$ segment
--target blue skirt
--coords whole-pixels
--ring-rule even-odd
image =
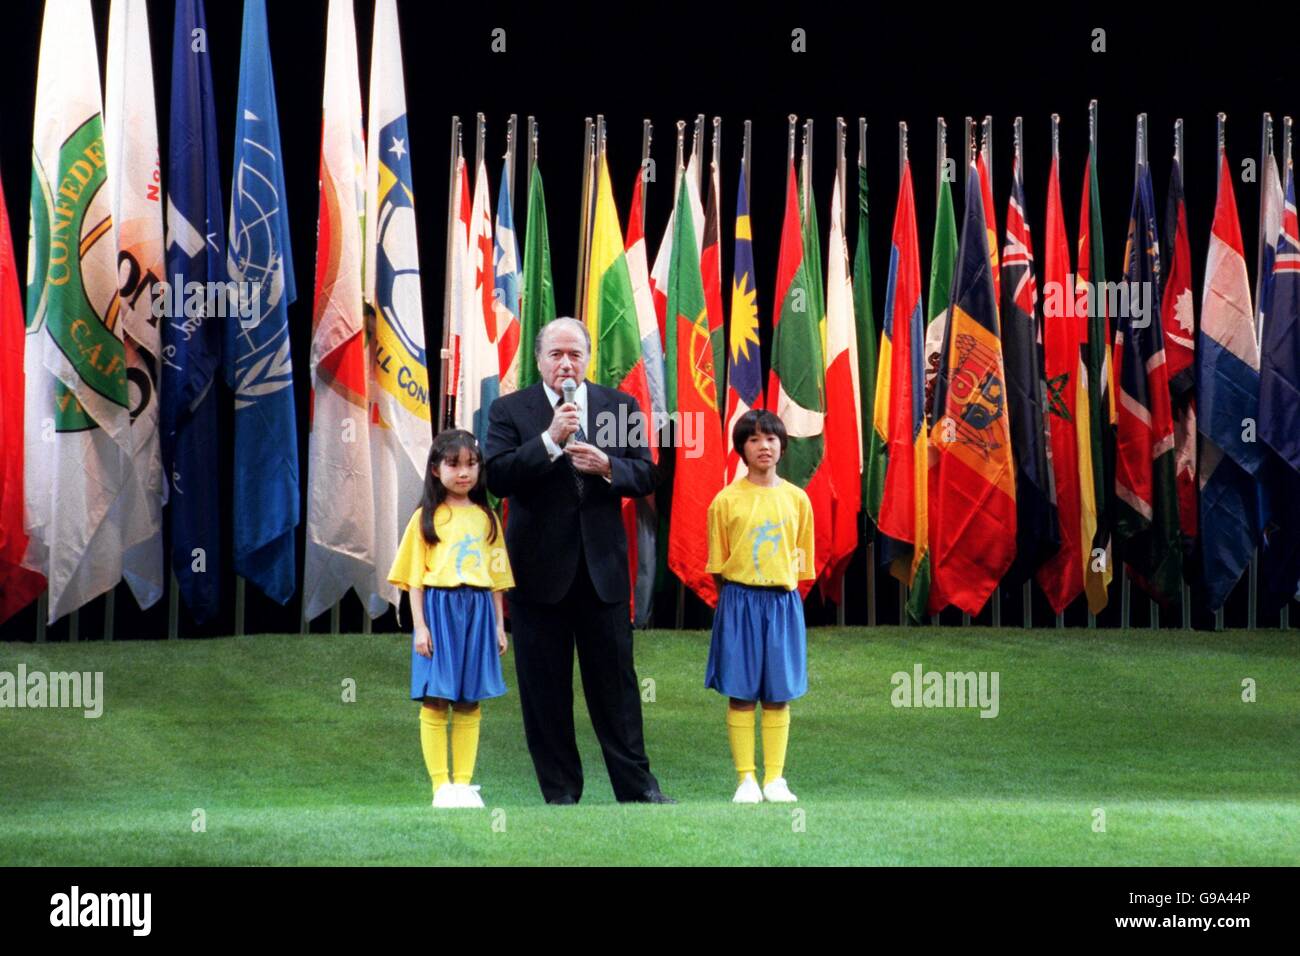
[[[797,590],[753,587],[725,580],[715,614],[706,671],[705,686],[729,697],[747,701],[785,702],[802,696],[807,691],[806,634],[801,598]]]
[[[496,638],[496,624],[492,594],[486,589],[469,587],[447,588],[428,587],[424,591],[424,615],[431,634],[433,653],[431,658],[425,658],[412,647],[411,700],[420,700],[427,696],[458,702],[477,701],[501,696],[506,692]]]

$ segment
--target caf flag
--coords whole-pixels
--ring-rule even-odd
[[[194,32],[207,33],[202,0],[178,0],[173,38],[166,221],[166,268],[172,303],[197,301],[201,315],[189,316],[174,308],[163,320],[162,339],[165,364],[161,378],[162,397],[160,419],[165,473],[170,483],[171,568],[176,577],[180,595],[196,622],[204,623],[218,612],[222,565],[218,479],[220,473],[221,443],[218,431],[215,378],[222,361],[223,325],[210,314],[213,301],[204,295],[192,298],[184,293],[191,283],[226,282],[226,259],[210,54],[206,45],[192,50]]]
[[[894,222],[885,303],[885,322],[880,345],[873,426],[883,461],[868,467],[883,474],[881,486],[872,488],[867,507],[879,516],[880,556],[895,577],[911,587],[907,610],[914,620],[921,620],[929,599],[931,577],[928,520],[928,432],[924,415],[923,320],[919,252],[910,163],[905,161]]]
[[[693,178],[689,170],[679,180],[665,302],[669,324],[670,354],[675,365],[673,404],[681,422],[690,417],[691,427],[697,430],[698,448],[688,449],[685,442],[677,442],[673,483],[667,563],[672,572],[704,602],[715,607],[718,595],[713,577],[707,570],[708,542],[701,529],[706,527],[708,506],[724,485],[725,457],[713,364],[713,354],[692,203]]]
[[[1271,505],[1260,561],[1262,592],[1266,606],[1284,606],[1300,589],[1300,227],[1298,223],[1293,167],[1285,169],[1285,195],[1274,259],[1268,317],[1263,329],[1260,377],[1260,440],[1264,447],[1261,485],[1266,489]]]
[[[368,367],[363,306],[363,207],[365,162],[355,28],[349,0],[329,0],[320,166],[320,193],[311,354],[312,407],[308,457],[308,507],[304,586],[304,617],[310,621],[341,599],[350,588],[365,603],[374,572],[374,511],[369,426]]]
[[[1149,166],[1144,160],[1138,166],[1124,258],[1124,280],[1128,291],[1129,305],[1117,315],[1114,365],[1119,394],[1115,486],[1115,536],[1119,557],[1126,562],[1138,583],[1155,599],[1165,604],[1180,591],[1182,557],[1174,471],[1174,436],[1159,295],[1161,267],[1153,190]]]
[[[86,0],[54,0],[46,4],[41,37],[32,146],[31,219],[28,261],[24,481],[29,539],[24,565],[48,579],[50,623],[113,588],[123,576],[123,553],[148,539],[150,528],[135,519],[146,506],[133,467],[135,441],[130,418],[131,401],[113,226],[99,82],[99,68],[90,5]]]
[[[931,528],[932,583],[928,608],[933,614],[950,603],[973,615],[980,611],[1014,560],[1017,522],[1015,473],[1005,387],[1006,378],[979,168],[972,163],[967,180],[966,208],[949,312],[949,326],[934,393],[934,422],[929,443],[938,455],[930,481],[935,520]]]
[[[1201,437],[1200,516],[1204,592],[1208,609],[1219,610],[1250,561],[1258,540],[1257,479],[1262,453],[1255,431],[1259,420],[1260,364],[1248,276],[1228,157],[1222,146],[1219,153],[1218,192],[1206,268],[1198,345],[1198,431]]]
[[[233,557],[236,571],[280,604],[286,604],[295,591],[296,563],[295,531],[300,519],[298,441],[287,308],[296,298],[276,100],[264,0],[246,0],[244,16],[227,259],[229,278],[257,289],[251,319],[229,319],[225,324],[224,374],[235,395],[234,436]]]
[[[1164,262],[1166,266],[1161,294],[1161,317],[1169,379],[1175,438],[1175,470],[1181,532],[1185,558],[1192,555],[1197,535],[1196,426],[1195,320],[1193,302],[1190,249],[1181,165],[1176,155],[1172,165],[1166,213]],[[1184,562],[1184,572],[1191,568],[1191,560]]]
[[[1016,559],[1008,573],[1007,584],[1022,584],[1061,546],[1054,483],[1048,455],[1050,421],[1044,415],[1043,341],[1031,234],[1025,211],[1022,158],[1018,150],[1014,161],[1012,191],[1008,205],[1005,246],[1001,260],[1002,290],[1001,316],[1008,413],[1015,452],[1017,518]]]

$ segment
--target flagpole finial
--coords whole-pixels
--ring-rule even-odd
[[[1059,158],[1059,135],[1060,115],[1056,113],[1052,113],[1050,118],[1051,128],[1051,143],[1052,155],[1054,160]]]
[[[1217,148],[1220,153],[1226,151],[1226,113],[1220,111],[1216,116],[1216,136]]]
[[[1098,123],[1098,102],[1095,98],[1090,101],[1088,110],[1089,116],[1089,140],[1090,150],[1095,152],[1097,143]]]
[[[792,113],[788,115],[788,163],[793,164],[795,152],[796,130],[798,119],[796,115]]]
[[[1181,168],[1183,163],[1184,119],[1180,117],[1175,119],[1174,128],[1174,155],[1175,161],[1179,166],[1179,175],[1181,180]]]
[[[866,150],[867,128],[867,122],[865,117],[858,117],[859,143],[859,152],[858,163],[860,167],[866,167]]]
[[[1291,116],[1284,116],[1283,121],[1283,163],[1286,170],[1290,169],[1293,161],[1292,146],[1293,121]]]
[[[900,180],[908,159],[908,129],[906,121],[899,121],[899,166]]]

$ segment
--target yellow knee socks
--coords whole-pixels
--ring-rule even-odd
[[[730,746],[738,778],[738,783],[743,781],[745,774],[755,774],[755,714],[753,709],[742,710],[729,705],[727,710],[726,721]]]
[[[425,704],[420,707],[420,730],[421,746],[427,769],[435,791],[441,786],[449,782],[447,747],[448,710],[446,707],[438,708]]]
[[[481,719],[481,708],[476,705],[471,711],[456,711],[452,719],[451,740],[453,775],[453,782],[457,784],[469,784],[472,778],[478,748]]]
[[[790,715],[789,706],[778,709],[763,708],[761,721],[764,762],[764,786],[783,775],[789,733]]]

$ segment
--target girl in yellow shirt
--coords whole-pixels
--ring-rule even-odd
[[[783,776],[789,729],[789,702],[807,691],[806,636],[799,582],[814,579],[814,535],[812,506],[804,490],[777,475],[776,465],[787,446],[787,433],[781,418],[766,410],[752,410],[739,418],[733,430],[733,446],[746,465],[747,474],[728,485],[713,500],[708,510],[709,560],[707,568],[719,582],[719,594],[706,670],[706,686],[730,698],[727,716],[728,734],[739,783],[733,801],[739,803],[796,802]],[[755,778],[755,702],[762,701],[764,786],[760,789]]]
[[[414,626],[411,675],[411,699],[420,701],[421,747],[432,782],[434,807],[484,807],[484,803],[471,782],[478,747],[481,712],[479,701],[505,694],[500,658],[507,650],[501,592],[515,586],[499,521],[488,504],[482,452],[473,434],[455,428],[438,434],[431,446],[421,504],[409,521],[387,580],[410,593]],[[447,755],[449,708],[455,715],[451,725],[451,776]]]

